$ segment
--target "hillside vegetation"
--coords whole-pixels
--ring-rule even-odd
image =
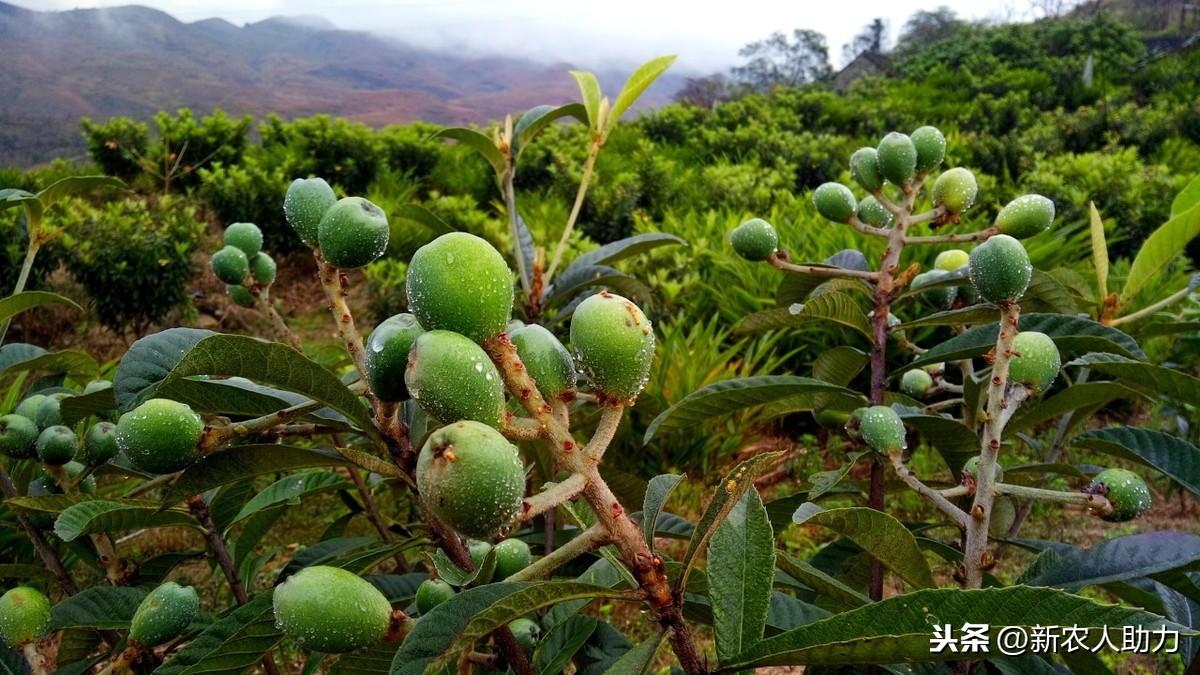
[[[801,351],[788,362],[797,371],[822,348],[821,328],[747,342],[729,332],[738,317],[776,305],[771,272],[728,256],[725,238],[729,226],[755,214],[778,225],[783,245],[799,259],[819,260],[856,244],[853,231],[823,222],[812,207],[810,191],[827,180],[850,180],[843,158],[887,132],[932,123],[948,137],[947,166],[972,166],[986,200],[970,212],[967,226],[989,223],[1006,200],[1028,191],[1046,194],[1061,215],[1054,230],[1026,242],[1035,266],[1075,268],[1061,284],[1077,298],[1092,294],[1087,227],[1088,203],[1095,203],[1108,232],[1114,283],[1123,278],[1132,252],[1169,214],[1172,198],[1200,168],[1199,50],[1150,55],[1134,29],[1102,13],[1092,17],[993,27],[964,25],[953,36],[897,58],[894,77],[861,79],[843,94],[820,84],[748,94],[707,108],[671,103],[620,127],[599,159],[572,246],[577,252],[642,230],[676,233],[690,244],[640,259],[645,299],[673,347],[701,355],[696,370],[656,373],[650,392],[662,405],[733,368],[747,373],[777,365],[766,343]],[[506,251],[509,237],[490,170],[476,154],[431,136],[439,127],[424,122],[375,130],[349,120],[319,116],[286,122],[273,116],[257,123],[258,141],[250,141],[251,118],[160,112],[153,128],[124,117],[83,123],[91,157],[101,171],[131,181],[134,193],[100,208],[81,203],[56,209],[65,234],[48,246],[34,271],[39,284],[66,283],[52,272],[64,261],[102,323],[121,334],[171,317],[196,315],[189,290],[197,283],[192,255],[204,247],[204,223],[256,222],[274,250],[294,250],[300,245],[277,207],[294,176],[323,175],[342,194],[364,194],[390,212],[394,230],[423,227],[405,216],[408,204],[420,204],[452,227],[481,234]],[[586,149],[580,124],[553,126],[526,150],[516,182],[521,214],[539,241],[558,234],[580,178]],[[368,305],[377,320],[403,309],[404,261],[394,254],[365,268]],[[1163,270],[1143,296],[1151,300],[1182,287],[1200,249],[1191,248],[1191,263]],[[11,210],[5,216],[3,277],[15,274],[21,250],[20,228]],[[62,165],[30,173],[6,172],[0,183],[34,188],[73,168]],[[696,441],[721,456],[738,443],[728,436],[719,450],[712,439]],[[667,464],[692,451],[685,446],[649,463]],[[223,316],[229,310],[205,300],[201,312]],[[650,419],[656,407],[647,400],[639,409]]]

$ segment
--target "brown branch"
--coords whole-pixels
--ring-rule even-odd
[[[598,524],[604,528],[637,580],[661,626],[670,631],[670,642],[684,670],[689,673],[706,673],[707,665],[691,636],[688,626],[684,623],[678,600],[671,591],[662,559],[652,553],[646,545],[640,529],[631,519],[600,474],[597,465],[586,456],[570,433],[555,417],[552,406],[543,399],[507,335],[502,333],[485,340],[484,347],[503,376],[506,385],[527,412],[542,424],[559,464],[572,472],[584,475],[587,481],[582,493],[596,515]]]
[[[67,595],[74,595],[79,592],[73,580],[67,572],[54,549],[49,545],[43,535],[32,523],[24,512],[16,508],[11,510],[45,565],[57,581],[62,591]],[[3,492],[5,499],[16,499],[19,495],[7,470],[0,463],[0,488]]]
[[[213,521],[207,504],[201,495],[192,495],[187,501],[189,509],[199,522],[204,530],[209,549],[221,570],[238,605],[245,605],[248,601],[248,595],[237,571],[223,537]],[[270,675],[279,675],[279,670],[271,654],[267,653],[262,658],[263,669]]]

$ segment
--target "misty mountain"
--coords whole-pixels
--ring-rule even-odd
[[[0,1],[0,135],[0,166],[37,164],[58,156],[83,156],[84,150],[78,119],[129,115],[146,120],[157,111],[187,106],[202,114],[217,106],[233,114],[252,114],[259,118],[273,111],[287,118],[324,113],[350,118],[375,126],[419,120],[450,124],[479,123],[539,104],[564,102],[578,97],[576,85],[566,71],[589,64],[543,63],[503,57],[471,58],[416,48],[374,34],[340,29],[318,17],[277,17],[239,27],[220,18],[184,23],[166,13],[142,6],[46,12],[27,10]],[[643,105],[662,105],[682,83],[682,76],[667,74],[645,95]],[[607,88],[617,89],[629,73],[600,71],[598,75]]]

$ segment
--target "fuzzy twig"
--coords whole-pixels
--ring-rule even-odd
[[[319,278],[328,300],[338,333],[363,382],[367,381],[365,367],[365,354],[362,337],[356,327],[354,319],[346,299],[348,294],[346,281],[341,270],[326,261],[318,250],[313,254],[318,264]],[[379,403],[373,392],[368,388],[365,392],[373,410]]]
[[[547,438],[560,465],[571,472],[583,474],[587,479],[582,493],[597,517],[597,526],[604,529],[637,580],[660,624],[670,632],[670,643],[684,670],[690,674],[707,672],[706,662],[693,639],[668,581],[663,561],[648,549],[640,529],[632,520],[600,474],[598,466],[586,457],[568,430],[561,425],[554,415],[552,406],[543,399],[507,335],[502,333],[486,340],[483,345],[503,376],[506,385],[527,412],[545,426]]]
[[[543,513],[547,512],[577,496],[583,489],[587,479],[583,474],[577,473],[560,482],[552,484],[540,492],[524,499],[522,520],[530,520]]]
[[[970,512],[971,520],[967,529],[964,546],[964,585],[968,588],[979,588],[982,583],[982,573],[991,562],[986,550],[988,540],[990,516],[996,493],[995,469],[1001,445],[1007,405],[1006,392],[1010,362],[1013,355],[1013,343],[1018,331],[1020,308],[1016,302],[1002,303],[998,337],[994,352],[984,428],[978,465],[974,475],[976,483],[974,501]]]
[[[535,561],[506,579],[506,581],[527,581],[546,578],[550,576],[554,570],[569,562],[577,557],[606,544],[609,540],[608,532],[602,525],[596,524],[586,530],[549,554]]]
[[[930,500],[935,506],[954,521],[959,527],[966,528],[968,524],[968,514],[947,499],[942,492],[928,486],[918,479],[905,464],[900,451],[893,451],[888,453],[889,459],[898,477],[913,490]]]

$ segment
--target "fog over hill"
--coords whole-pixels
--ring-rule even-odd
[[[277,17],[240,26],[218,18],[185,23],[159,10],[138,6],[46,12],[29,10],[0,2],[0,116],[0,166],[36,164],[57,156],[81,156],[84,151],[78,120],[84,116],[100,119],[120,114],[148,118],[156,111],[187,106],[201,113],[218,106],[231,113],[261,116],[274,111],[288,118],[323,113],[343,116],[377,126],[420,119],[444,123],[481,122],[542,103],[558,103],[578,97],[576,85],[565,71],[590,64],[546,63],[503,57],[468,57],[420,48],[365,32],[341,30],[325,18],[311,16]],[[684,76],[677,72],[660,79],[643,100],[643,105],[662,105],[680,85]],[[599,76],[606,89],[618,89],[628,72],[600,71]]]

